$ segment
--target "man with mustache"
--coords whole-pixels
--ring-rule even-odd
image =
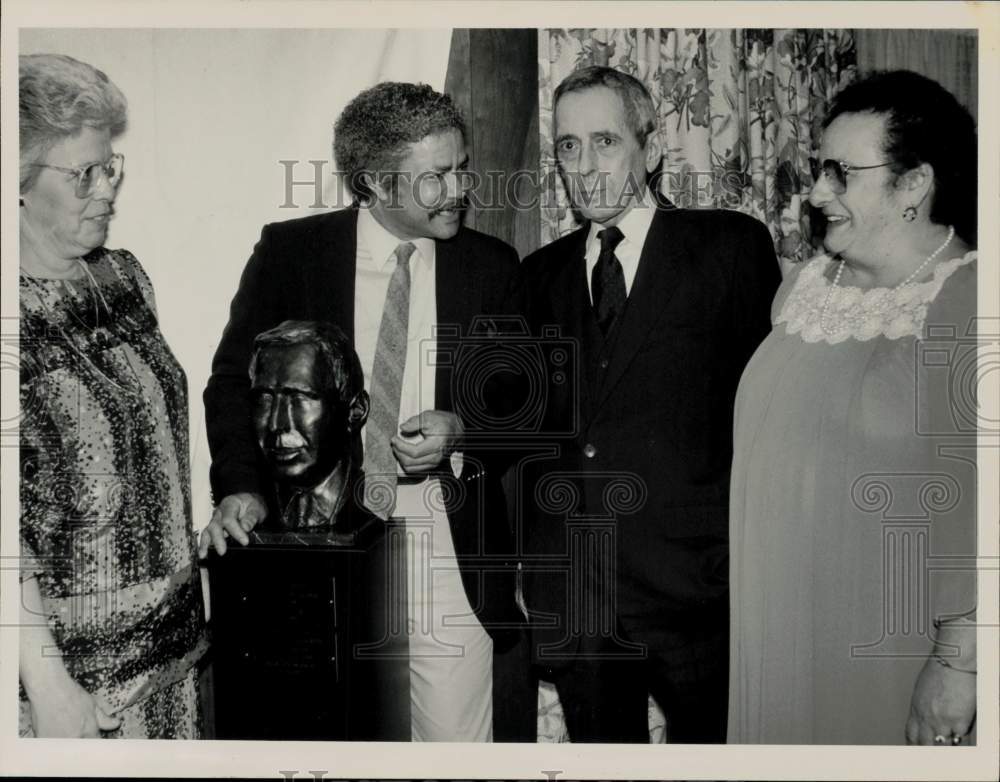
[[[267,472],[255,461],[247,370],[253,336],[287,319],[335,321],[345,330],[360,357],[372,408],[363,430],[364,504],[378,515],[406,520],[412,736],[414,740],[489,741],[493,738],[492,678],[493,654],[515,640],[507,628],[521,620],[515,601],[516,561],[498,476],[485,473],[474,453],[461,450],[465,426],[455,413],[455,392],[462,388],[445,356],[455,354],[477,315],[499,312],[517,270],[517,253],[505,243],[461,226],[467,186],[464,121],[450,99],[425,85],[385,82],[366,90],[349,103],[335,125],[334,155],[356,202],[350,209],[267,225],[242,276],[205,393],[207,429],[212,455],[211,482],[218,505],[200,547],[225,552],[227,536],[245,545],[248,532],[269,513],[262,491]]]

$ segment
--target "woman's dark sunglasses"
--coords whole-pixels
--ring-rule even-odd
[[[865,166],[852,165],[842,161],[827,159],[821,162],[812,156],[809,160],[813,181],[817,183],[821,175],[825,174],[832,192],[839,195],[847,191],[847,174],[851,171],[874,169],[891,165],[891,162],[885,162],[880,164]]]

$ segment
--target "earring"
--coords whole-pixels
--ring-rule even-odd
[[[913,222],[917,216],[917,209],[921,206],[928,196],[930,192],[929,187],[924,193],[920,200],[914,205],[909,206],[905,208],[902,214],[903,219],[907,222]]]

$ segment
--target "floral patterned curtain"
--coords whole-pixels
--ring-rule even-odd
[[[576,227],[555,167],[552,144],[552,95],[561,80],[578,68],[593,64],[610,66],[635,76],[647,86],[656,104],[665,155],[661,192],[679,206],[732,208],[753,215],[769,226],[783,265],[807,259],[812,253],[806,198],[812,182],[807,158],[817,149],[821,119],[832,96],[856,77],[856,49],[852,30],[806,29],[544,29],[539,31],[539,83],[541,172],[545,198],[542,205],[541,238],[543,245]]]

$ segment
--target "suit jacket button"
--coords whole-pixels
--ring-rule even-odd
[[[592,444],[589,443],[584,446],[583,451],[584,455],[588,458],[594,458],[597,453],[596,447]]]
[[[600,368],[603,370],[607,369],[609,365],[609,363],[608,359],[602,359],[599,364]]]

